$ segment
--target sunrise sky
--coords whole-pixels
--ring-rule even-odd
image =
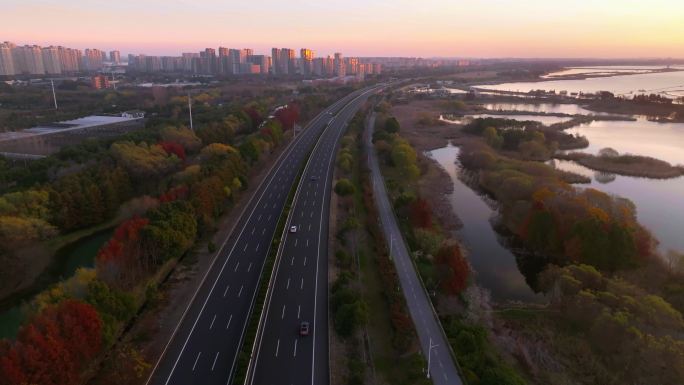
[[[0,40],[9,40],[18,44],[63,45],[78,48],[118,49],[124,53],[141,53],[171,55],[219,46],[242,48],[250,47],[265,54],[272,47],[312,48],[320,55],[341,51],[348,56],[541,57],[684,57],[684,0],[574,0],[570,1],[534,0],[274,0],[1,0]]]

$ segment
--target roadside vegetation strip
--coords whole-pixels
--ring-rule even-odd
[[[445,331],[440,317],[434,306],[432,297],[427,290],[425,281],[422,275],[422,270],[417,264],[409,248],[409,258],[420,283],[420,286],[430,306],[431,312],[442,335],[445,341],[450,342],[449,337]],[[407,247],[411,244],[407,238],[406,233],[409,228],[407,224],[403,223],[396,211],[394,205],[390,202],[389,206],[393,216],[397,222],[401,234]],[[461,380],[464,384],[468,383],[467,378],[464,371],[459,364],[457,356],[449,342],[448,345],[448,350],[459,374]],[[370,130],[371,137],[375,132],[375,112],[373,112],[367,123],[368,127],[365,129]],[[399,123],[394,119],[390,118],[391,123],[396,122],[395,134],[399,131],[400,127],[398,127]],[[380,169],[381,176],[379,175],[381,182],[387,186],[384,176],[382,174],[382,169]],[[412,164],[403,165],[407,170],[412,168]],[[378,197],[375,197],[374,201],[377,204]],[[374,147],[371,146],[369,150],[374,151]],[[407,141],[405,145],[410,146]],[[417,174],[416,178],[420,177]],[[389,194],[389,189],[386,190]],[[388,196],[389,200],[392,197]]]
[[[331,288],[338,297],[344,297],[358,289],[359,299],[366,308],[374,310],[374,317],[362,320],[366,338],[363,344],[352,342],[352,347],[360,355],[360,347],[366,349],[370,359],[371,376],[375,379],[378,374],[384,381],[394,384],[429,384],[423,372],[426,362],[418,352],[409,353],[415,345],[416,336],[413,327],[407,330],[399,328],[392,322],[408,319],[408,325],[412,324],[406,313],[405,303],[391,294],[398,283],[394,280],[382,279],[393,266],[388,261],[385,238],[374,238],[379,232],[371,230],[377,225],[371,212],[375,212],[372,199],[366,199],[370,186],[368,178],[369,173],[364,163],[363,130],[366,120],[362,117],[369,116],[368,111],[357,115],[351,124],[349,132],[343,143],[338,162],[338,172],[344,177],[348,177],[353,188],[349,198],[344,198],[344,189],[339,199],[352,199],[354,217],[339,218],[343,226],[335,238],[338,244],[338,248],[336,264],[341,271],[337,280]],[[359,360],[350,358],[347,364],[349,373],[347,378],[348,382],[366,378],[365,368]],[[357,250],[348,250],[345,234],[350,230],[357,233],[352,237]],[[363,225],[346,228],[344,224],[351,218]],[[356,306],[350,297],[346,306]],[[403,312],[403,317],[397,316]]]

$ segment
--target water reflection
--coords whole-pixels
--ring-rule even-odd
[[[629,153],[638,155],[649,156],[663,160],[673,164],[684,164],[684,123],[657,123],[642,119],[635,121],[596,121],[569,129],[565,132],[572,134],[578,134],[586,137],[589,141],[589,147],[583,151],[595,154],[602,148],[611,147],[621,153]]]
[[[533,90],[545,90],[566,91],[570,93],[596,93],[600,91],[609,91],[617,95],[629,95],[645,93],[656,93],[670,97],[680,92],[684,87],[684,71],[675,71],[673,72],[666,72],[591,78],[578,80],[555,80],[539,82],[524,82],[506,83],[495,85],[487,85],[475,86],[480,89],[519,92],[526,93]]]
[[[491,220],[495,214],[483,199],[461,181],[458,177],[460,166],[457,162],[457,158],[459,151],[458,147],[450,145],[427,153],[444,168],[451,178],[454,184],[454,190],[449,199],[453,208],[464,224],[463,228],[459,231],[459,236],[468,250],[468,256],[477,276],[477,282],[482,286],[491,291],[492,297],[495,301],[503,301],[512,300],[537,302],[543,300],[543,296],[534,293],[521,271],[515,255],[502,245],[503,240],[492,227]],[[541,268],[538,260],[521,257],[521,269],[530,273],[529,277],[535,275]]]
[[[586,115],[595,114],[595,112],[585,109],[576,104],[565,104],[543,103],[538,104],[524,103],[487,103],[482,106],[490,111],[522,111],[538,113],[561,113],[573,115]]]
[[[641,224],[647,227],[660,242],[659,249],[662,253],[672,250],[684,251],[684,240],[682,228],[684,228],[684,177],[662,180],[658,180],[609,174],[611,177],[604,177],[602,173],[598,173],[574,162],[554,159],[551,163],[558,169],[574,172],[591,178],[593,182],[583,187],[592,187],[602,191],[629,199],[636,205],[638,219]]]
[[[550,116],[536,115],[519,115],[515,114],[507,115],[480,114],[475,115],[469,116],[474,119],[477,118],[492,118],[509,119],[521,121],[535,121],[540,122],[545,125],[548,125],[570,121],[573,118],[569,117]]]

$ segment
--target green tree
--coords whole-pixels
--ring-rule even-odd
[[[393,134],[399,132],[400,128],[400,125],[398,121],[395,117],[389,117],[385,122],[384,130],[388,132],[388,133]]]
[[[353,184],[347,179],[339,179],[336,183],[334,189],[336,193],[340,196],[348,196],[354,193],[355,192],[355,188]]]

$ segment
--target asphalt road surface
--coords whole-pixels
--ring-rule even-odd
[[[256,385],[324,385],[329,383],[328,322],[328,229],[333,172],[338,143],[349,122],[367,99],[378,88],[371,88],[344,107],[332,121],[313,152],[302,175],[288,220],[288,229],[278,255],[277,263],[260,325],[255,352],[248,376],[248,383]],[[310,323],[308,335],[300,335],[300,326],[302,322]],[[289,230],[294,225],[296,232]]]
[[[448,346],[448,342],[441,331],[439,323],[431,308],[430,301],[418,277],[394,215],[387,193],[381,173],[377,156],[372,143],[372,130],[375,121],[374,116],[369,119],[364,132],[364,143],[367,154],[373,187],[373,193],[380,217],[380,221],[386,239],[391,248],[390,253],[396,268],[411,317],[415,325],[423,353],[425,357],[431,356],[430,371],[433,383],[437,385],[459,385],[463,383],[452,358]]]
[[[272,242],[277,223],[297,174],[310,151],[325,130],[330,119],[364,91],[360,90],[348,95],[328,108],[311,121],[303,131],[285,150],[243,210],[237,225],[221,246],[216,256],[148,380],[148,384],[181,385],[197,384],[206,385],[225,385],[231,382],[235,370],[237,358],[254,303],[266,257]]]

